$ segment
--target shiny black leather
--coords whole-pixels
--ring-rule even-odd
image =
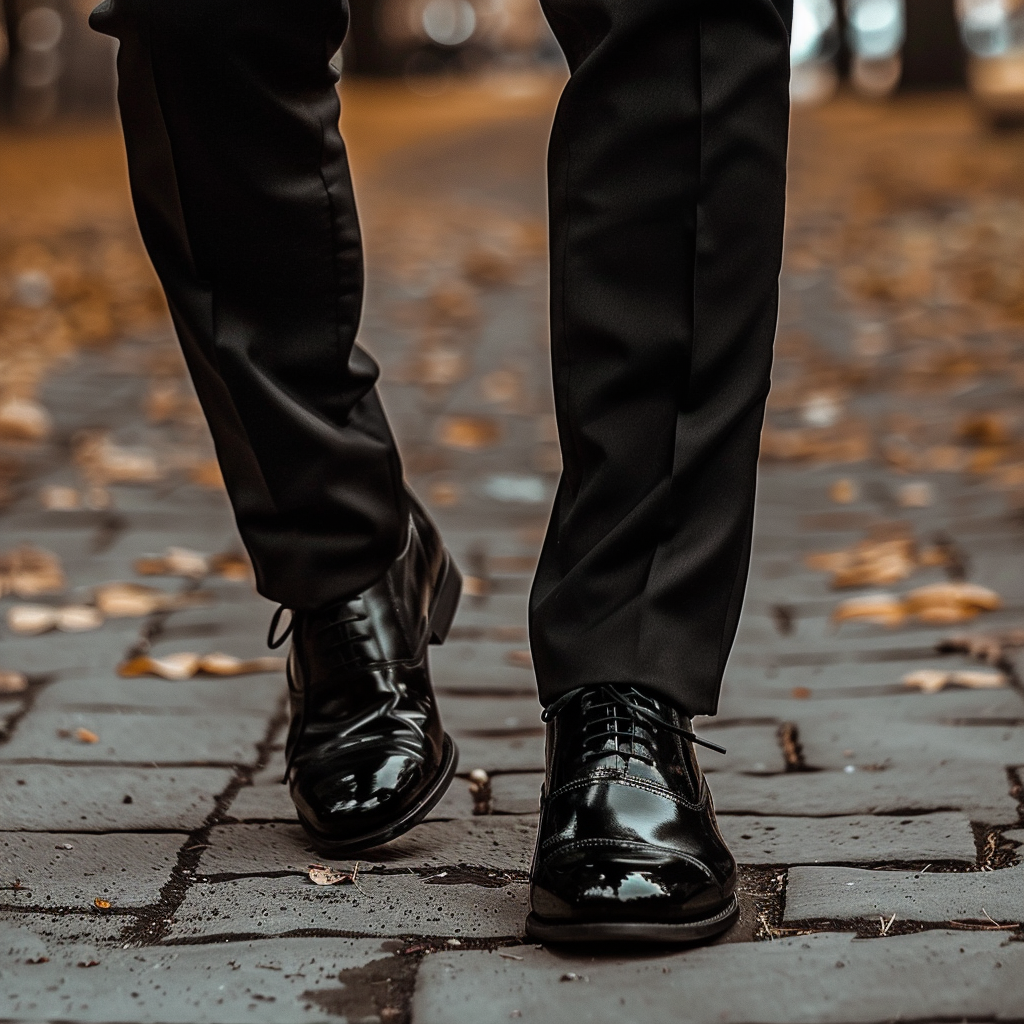
[[[442,796],[453,776],[458,759],[455,745],[443,730],[429,676],[428,643],[444,641],[461,593],[461,577],[425,512],[412,498],[406,546],[382,579],[356,597],[319,610],[294,612],[288,674],[292,716],[287,745],[287,778],[300,821],[322,852],[339,854],[379,845],[413,827]]]
[[[533,866],[528,934],[545,941],[577,941],[625,938],[688,941],[707,938],[727,928],[736,917],[736,864],[717,827],[711,795],[694,753],[689,720],[666,700],[628,685],[582,688],[548,710],[547,766],[537,847]]]

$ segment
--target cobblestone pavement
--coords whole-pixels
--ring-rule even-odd
[[[547,115],[480,126],[406,147],[365,175],[361,195],[373,242],[365,337],[384,365],[384,391],[415,487],[426,497],[470,580],[450,641],[432,659],[443,712],[462,750],[459,780],[423,826],[361,862],[355,884],[313,885],[307,874],[316,859],[295,823],[282,776],[283,680],[279,672],[177,680],[116,674],[126,658],[220,651],[244,658],[262,656],[270,608],[246,583],[220,577],[147,579],[184,607],[109,620],[95,631],[2,636],[0,668],[26,674],[28,689],[0,697],[0,1019],[31,1021],[350,1021],[489,1024],[498,1021],[827,1022],[1024,1020],[1024,871],[1016,851],[1024,841],[1024,692],[1010,645],[993,651],[986,667],[968,653],[938,653],[959,613],[903,619],[895,628],[831,618],[841,598],[805,556],[869,540],[918,540],[914,580],[886,584],[893,591],[964,578],[998,592],[1003,603],[969,626],[990,634],[1020,626],[1024,600],[1024,521],[1002,489],[962,465],[997,447],[1013,465],[1014,435],[988,443],[980,426],[928,462],[898,452],[931,451],[922,422],[951,425],[1020,407],[1019,360],[929,389],[890,386],[905,364],[898,326],[919,297],[884,296],[857,304],[840,285],[851,268],[828,243],[846,200],[796,197],[780,332],[779,393],[799,401],[773,400],[750,590],[718,717],[698,724],[730,753],[703,757],[726,836],[742,865],[742,920],[715,946],[693,950],[541,949],[522,937],[543,745],[526,641],[525,599],[558,469],[546,363],[542,171]],[[56,424],[51,440],[28,450],[32,470],[0,518],[0,549],[29,543],[59,555],[71,588],[55,605],[108,580],[138,581],[134,561],[176,545],[209,554],[237,545],[223,493],[188,481],[173,466],[202,441],[168,336],[79,355],[48,378],[39,396]],[[111,484],[108,509],[43,509],[44,487],[77,486],[81,431],[100,428],[169,467],[154,484]],[[800,114],[794,127],[794,190],[840,143],[884,124],[886,114],[837,105],[836,113]],[[918,142],[977,156],[973,115],[958,100],[903,111],[907,160]],[[490,815],[475,814],[467,777],[474,768],[490,773]],[[1019,331],[987,326],[977,346],[1020,345]],[[936,208],[929,198],[914,222],[921,248]],[[962,675],[926,675],[924,690],[902,681],[918,669]],[[845,116],[850,134],[827,135]]]

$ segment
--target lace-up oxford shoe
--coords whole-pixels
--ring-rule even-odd
[[[693,742],[722,750],[692,735],[690,721],[665,699],[632,686],[606,685],[574,690],[547,708],[547,767],[537,845],[531,877],[531,910],[526,926],[528,935],[543,942],[635,941],[696,942],[725,931],[737,919],[736,864],[718,829],[709,789],[694,755]]]
[[[288,632],[274,640],[278,615],[271,627],[271,647],[293,636],[287,666],[291,709],[286,776],[299,819],[317,850],[328,856],[342,856],[388,842],[417,824],[444,795],[456,771],[458,748],[442,727],[429,675],[428,643],[442,643],[454,617],[462,587],[461,575],[423,509],[413,501],[406,545],[383,579],[356,597],[315,611],[294,611]]]

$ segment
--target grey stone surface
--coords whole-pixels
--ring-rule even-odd
[[[327,1017],[353,1020],[372,1020],[378,1007],[370,984],[383,985],[388,971],[361,972],[370,963],[390,959],[375,940],[332,939],[328,944],[316,939],[294,939],[285,941],[233,942],[210,947],[180,947],[93,951],[45,946],[50,962],[29,964],[24,961],[45,954],[38,952],[3,966],[4,992],[0,1010],[5,1019],[122,1022],[126,1024],[191,1024],[197,1020],[214,1024],[237,1024],[241,1021],[292,1022],[323,1021]],[[92,960],[99,962],[87,970],[77,965]],[[362,1000],[351,991],[365,984]],[[0,950],[4,949],[4,933],[0,932]]]
[[[762,777],[723,772],[717,773],[709,780],[717,808],[722,812],[819,816],[857,814],[917,813],[956,809],[967,813],[972,819],[990,823],[1012,822],[1017,820],[1017,804],[1010,794],[1006,774],[1000,767],[967,763],[932,767],[923,764],[915,768],[895,768],[879,771],[794,772],[772,777]]]
[[[456,734],[456,741],[460,751],[459,772],[466,773],[480,767],[490,773],[506,771],[544,771],[544,737],[539,733],[535,735],[483,737]]]
[[[358,888],[352,885],[316,886],[305,877],[247,878],[193,886],[175,915],[169,939],[211,938],[215,936],[281,935],[300,929],[324,929],[341,933],[374,936],[436,936],[462,939],[520,936],[527,910],[527,885],[518,881],[491,888],[472,882],[456,884],[456,874],[431,882],[408,874],[358,876]]]
[[[903,818],[892,816],[770,817],[719,815],[719,824],[727,842],[740,864],[761,864],[871,863],[891,861],[951,860],[975,863],[976,849],[970,822],[964,814],[938,813]]]
[[[96,897],[107,899],[116,908],[140,906],[157,902],[161,888],[175,864],[177,852],[188,837],[181,833],[136,834],[28,833],[2,832],[0,836],[0,886],[7,890],[0,894],[0,902],[15,906],[89,906]],[[20,882],[21,888],[9,889],[16,882]]]
[[[243,764],[256,762],[255,745],[265,737],[266,723],[264,716],[249,714],[157,714],[141,712],[73,712],[35,713],[19,725],[12,739],[0,749],[0,761],[49,760],[64,762],[190,763]],[[97,742],[82,742],[73,735],[81,727],[100,737]]]
[[[522,814],[535,815],[539,809],[539,793],[544,774],[537,772],[492,775],[491,782],[493,811],[497,814],[518,815]],[[429,819],[473,818],[473,798],[470,792],[468,779],[457,778],[444,797],[429,814]]]
[[[788,874],[785,920],[889,916],[895,913],[898,919],[937,922],[972,919],[984,922],[987,915],[1000,922],[1024,922],[1024,867],[1013,867],[994,871],[961,873],[871,871],[849,868],[808,867],[793,867]]]
[[[511,1019],[540,1024],[610,1024],[627,1021],[648,1024],[711,1024],[728,1021],[774,1024],[866,1024],[897,1020],[1019,1019],[1024,999],[1024,943],[1008,943],[1001,933],[933,932],[866,941],[825,933],[763,943],[731,944],[676,953],[656,952],[628,959],[613,954],[599,957],[524,946],[507,951],[522,960],[507,959],[499,952],[454,952],[426,958],[418,976],[412,1019],[415,1024],[452,1024],[453,1020],[483,1024],[506,1024]]]
[[[185,681],[171,681],[151,678],[121,679],[108,673],[61,678],[42,688],[35,702],[35,711],[83,712],[143,709],[153,712],[197,716],[211,713],[271,715],[286,692],[283,678],[277,673],[228,678],[201,678]]]
[[[6,968],[24,959],[51,956],[60,948],[69,959],[99,959],[98,951],[119,947],[123,944],[122,935],[125,927],[135,923],[136,917],[130,914],[113,914],[92,908],[65,913],[48,913],[30,912],[4,907],[0,909],[0,979]],[[0,985],[0,999],[5,990]]]
[[[358,858],[362,870],[465,864],[509,871],[524,871],[528,869],[535,839],[535,819],[507,816],[486,816],[468,820],[428,821],[385,846],[342,860],[348,865]],[[202,875],[255,874],[271,871],[296,871],[305,873],[311,863],[324,862],[324,857],[314,851],[300,826],[274,823],[256,825],[231,825],[212,829],[198,869]]]
[[[226,788],[233,775],[232,770],[215,768],[190,768],[150,769],[89,766],[38,765],[0,765],[0,820],[7,830],[24,829],[38,831],[84,830],[96,831],[156,829],[192,830],[200,825],[213,809],[216,795]]]

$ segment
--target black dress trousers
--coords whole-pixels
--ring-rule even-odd
[[[647,686],[680,703],[690,714],[713,713],[738,618],[749,560],[757,454],[775,329],[784,208],[791,0],[542,0],[572,72],[555,117],[549,156],[552,349],[556,406],[564,468],[531,599],[531,639],[542,703],[586,683],[625,682]],[[295,609],[355,595],[380,577],[399,551],[407,514],[401,462],[375,389],[378,367],[355,342],[362,300],[361,245],[330,59],[341,44],[349,20],[345,0],[104,0],[92,15],[93,27],[119,38],[119,96],[133,198],[144,241],[164,287],[181,344],[212,431],[235,515],[263,595]]]

